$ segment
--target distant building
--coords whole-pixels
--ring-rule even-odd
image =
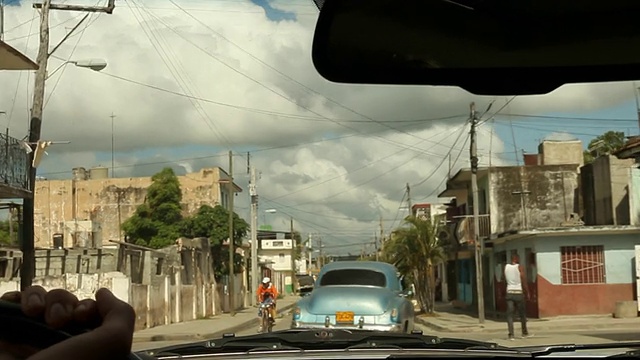
[[[125,240],[120,225],[135,213],[136,208],[145,202],[147,189],[152,183],[151,177],[121,178],[110,178],[106,167],[98,167],[88,170],[81,168],[73,168],[73,178],[65,180],[37,180],[35,191],[35,247],[40,248],[57,248],[100,247],[110,245],[109,240]],[[215,206],[219,204],[228,207],[228,186],[223,182],[230,177],[224,170],[216,167],[203,169],[196,173],[190,173],[179,177],[182,193],[182,206],[184,215],[192,215],[203,205]],[[242,192],[241,188],[234,184],[235,192]]]

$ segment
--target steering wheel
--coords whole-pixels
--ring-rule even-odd
[[[24,314],[20,305],[8,301],[0,300],[0,338],[8,343],[28,345],[37,349],[44,349],[77,335],[90,331],[90,328],[82,328],[75,326],[70,326],[60,329],[55,329],[47,325],[43,318],[33,318]],[[125,360],[150,360],[155,358],[144,353],[130,353]]]

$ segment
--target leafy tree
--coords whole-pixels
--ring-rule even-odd
[[[585,150],[583,153],[584,159],[584,163],[587,164],[592,163],[595,159],[594,154],[601,154],[610,153],[623,146],[626,141],[625,137],[624,132],[614,131],[608,131],[603,134],[591,140],[588,145],[588,150],[596,145],[594,151]],[[595,144],[601,141],[601,144]]]
[[[438,228],[430,218],[423,219],[409,215],[404,221],[405,226],[398,228],[393,231],[390,239],[384,244],[382,260],[395,264],[401,274],[413,281],[416,289],[416,296],[421,309],[424,313],[433,313],[435,301],[435,275],[434,268],[438,261],[444,258],[443,248],[438,238]]]
[[[10,237],[9,224],[9,220],[2,220],[4,221],[0,221],[0,245],[9,245],[12,243],[12,239]]]
[[[228,263],[229,255],[229,246],[223,245],[227,240],[229,236],[229,213],[227,209],[219,205],[212,207],[204,204],[193,216],[184,220],[181,227],[180,232],[182,236],[190,238],[205,237],[210,239],[211,249],[214,266],[214,271],[215,275],[218,279],[223,275],[229,275],[229,269]],[[236,248],[240,247],[250,227],[247,222],[234,213],[233,227],[234,233],[234,245]],[[244,264],[242,256],[236,253],[234,256],[234,273],[240,273]]]
[[[10,209],[9,219],[4,220],[0,221],[0,245],[5,246],[18,246],[18,236],[19,226],[16,209]],[[11,232],[11,226],[13,229],[13,238]]]
[[[302,241],[302,237],[300,232],[295,230],[293,232],[293,238],[295,245],[294,259],[299,261],[302,257],[302,252],[304,248],[304,245]]]
[[[179,181],[173,170],[167,167],[152,177],[153,182],[147,190],[147,195],[144,203],[137,208],[133,216],[125,221],[122,227],[130,242],[154,248],[162,248],[173,244],[180,236],[180,230],[183,219],[181,206],[182,194]]]

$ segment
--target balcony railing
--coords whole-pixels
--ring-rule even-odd
[[[0,134],[0,183],[8,186],[25,190],[29,190],[28,181],[28,167],[29,155],[19,140],[5,134]]]
[[[455,216],[454,219],[458,220],[458,225],[456,229],[456,236],[461,244],[468,243],[474,243],[475,237],[473,216],[471,215]],[[491,220],[489,214],[479,215],[479,230],[478,234],[480,239],[489,237],[491,233]]]

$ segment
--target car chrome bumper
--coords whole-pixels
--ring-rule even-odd
[[[306,323],[297,321],[293,321],[291,327],[293,329],[335,329],[358,330],[367,330],[399,333],[403,332],[403,326],[400,324],[364,324],[360,325],[356,324],[351,325],[347,325],[339,324],[341,325],[332,324],[326,325],[323,323]]]

